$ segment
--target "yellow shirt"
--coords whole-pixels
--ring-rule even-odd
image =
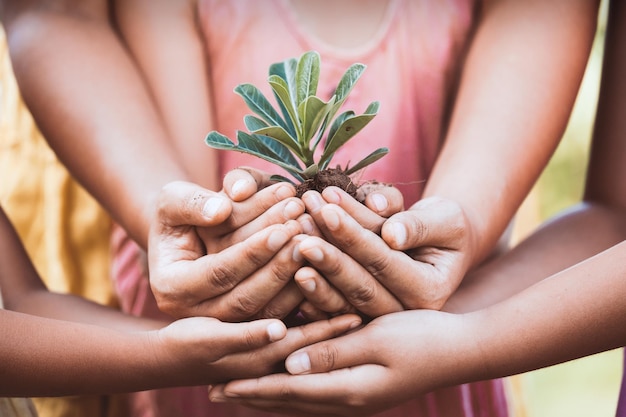
[[[29,255],[43,280],[51,291],[76,294],[105,305],[117,305],[109,274],[110,268],[109,244],[110,240],[110,220],[107,214],[89,194],[77,184],[56,157],[37,128],[28,110],[22,101],[11,69],[4,32],[0,29],[0,202],[16,229]],[[126,414],[120,411],[122,396],[87,396],[83,397],[45,398],[32,399],[41,417],[67,417],[80,416],[101,417]],[[23,399],[0,399],[0,416],[35,416],[31,401]]]

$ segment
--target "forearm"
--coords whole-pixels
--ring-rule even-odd
[[[0,320],[3,336],[0,340],[0,355],[3,359],[0,364],[0,396],[49,396],[106,393],[144,390],[164,385],[166,366],[157,362],[147,333],[125,333],[87,325],[53,320],[0,310]]]
[[[222,188],[218,177],[217,152],[206,146],[204,139],[208,132],[214,129],[208,64],[197,10],[198,6],[196,0],[171,1],[167,0],[120,0],[114,2],[117,27],[145,80],[155,100],[174,148],[180,157],[194,182],[213,190]]]
[[[65,294],[52,293],[46,290],[28,292],[12,302],[6,303],[11,310],[21,313],[54,319],[94,325],[120,331],[137,331],[158,329],[168,324],[168,322],[153,320],[124,314],[115,309],[97,304],[83,298]]]
[[[425,191],[425,196],[441,196],[458,202],[468,216],[473,244],[472,264],[476,265],[490,252],[550,157],[564,130],[582,77],[595,31],[597,2],[593,1],[487,2],[469,51],[445,144]]]
[[[595,201],[582,203],[564,212],[542,226],[538,230],[507,253],[479,267],[468,275],[444,307],[444,311],[459,312],[472,311],[489,306],[503,300],[560,271],[601,252],[626,239],[626,218],[622,209]]]
[[[623,242],[590,259],[539,283],[504,302],[467,315],[467,344],[474,344],[473,351],[478,362],[468,361],[468,369],[472,368],[473,379],[484,379],[504,376],[548,366],[626,345],[626,335],[623,324],[626,319],[626,305],[623,301],[626,294],[626,243]],[[462,355],[469,352],[458,352]]]
[[[158,114],[134,65],[108,23],[108,13],[106,1],[94,7],[94,2],[58,7],[23,5],[16,1],[5,1],[3,19],[15,74],[24,99],[46,139],[62,161],[76,177],[132,235],[139,243],[145,246],[152,206],[162,185],[174,179],[186,179],[186,175],[174,159]]]

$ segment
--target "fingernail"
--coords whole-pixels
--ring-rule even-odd
[[[246,189],[249,182],[248,180],[242,179],[238,179],[233,185],[231,191],[233,195],[234,196],[238,196],[240,195],[242,191]]]
[[[341,201],[341,197],[339,193],[335,190],[331,188],[327,188],[329,189],[324,190],[324,198],[328,203],[339,204]]]
[[[378,212],[382,212],[388,208],[388,201],[383,195],[374,193],[376,194],[370,194],[370,200],[375,208]]]
[[[293,219],[302,214],[302,209],[300,205],[293,201],[289,201],[286,205],[284,209],[284,216],[289,219]]]
[[[285,333],[285,328],[280,324],[275,322],[271,322],[267,327],[267,331],[270,341],[273,342],[279,340],[280,340],[284,337]]]
[[[209,400],[214,403],[223,403],[227,400],[225,396],[221,395],[214,394],[209,396]]]
[[[298,353],[287,358],[286,363],[286,367],[288,371],[292,374],[304,374],[310,372],[311,368],[310,358],[309,358],[308,354],[304,353]]]
[[[310,212],[314,212],[318,211],[321,207],[323,203],[319,194],[314,192],[315,193],[310,193],[306,195],[306,199],[305,203]]]
[[[324,257],[323,252],[318,248],[312,248],[307,250],[304,254],[308,259],[315,262],[319,262],[323,261]]]
[[[206,218],[212,219],[221,209],[224,203],[224,199],[219,197],[210,197],[206,202],[203,207],[202,213]]]
[[[267,248],[272,251],[276,251],[282,247],[286,242],[288,240],[288,236],[284,232],[280,231],[273,231],[270,235],[267,240]]]
[[[308,216],[306,216],[299,219],[298,220],[302,228],[303,233],[306,234],[311,234],[314,232],[314,228],[313,224],[311,220]]]
[[[340,219],[339,214],[336,209],[332,207],[328,207],[321,213],[325,223],[328,228],[332,231],[334,231],[338,229],[340,225]]]
[[[349,329],[351,330],[356,328],[360,326],[361,326],[362,322],[359,320],[358,320],[351,323]]]
[[[275,191],[275,195],[279,201],[281,201],[287,198],[292,197],[295,195],[293,187],[285,183],[282,183]]]
[[[403,246],[405,243],[407,239],[407,232],[406,228],[403,224],[398,222],[395,222],[391,224],[392,231],[397,246]]]
[[[314,292],[316,288],[316,283],[314,279],[308,279],[298,283],[301,287],[301,288],[308,292]]]
[[[301,262],[303,259],[303,257],[299,249],[299,245],[295,245],[295,246],[292,253],[292,258],[294,262]]]

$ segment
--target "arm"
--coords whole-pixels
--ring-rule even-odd
[[[445,264],[438,260],[448,247],[454,252],[462,252],[464,259],[455,261],[456,265],[448,277],[440,276],[433,270],[429,279],[439,295],[430,306],[440,308],[470,268],[480,263],[489,254],[544,167],[563,134],[584,72],[595,30],[598,1],[534,1],[528,2],[486,1],[480,14],[477,29],[469,49],[444,146],[425,189],[424,198],[436,196],[457,203],[462,214],[459,218],[465,223],[463,236],[447,245],[437,245],[437,227],[421,221],[422,202],[418,202],[414,208],[391,219],[383,228],[382,236],[394,249],[406,249],[428,245],[429,240],[435,240],[433,255],[421,257],[422,261],[435,264]],[[406,229],[408,238],[402,244],[395,239],[402,224]],[[427,244],[422,244],[423,236]]]
[[[23,97],[44,135],[61,160],[86,188],[142,246],[146,246],[149,225],[157,195],[161,187],[168,182],[187,178],[187,174],[176,161],[159,116],[141,78],[108,21],[108,6],[106,1],[95,0],[87,2],[49,2],[4,0],[2,4],[2,22],[5,28],[13,67]]]
[[[142,247],[147,248],[150,225],[156,222],[158,199],[162,188],[173,181],[189,179],[188,166],[215,167],[209,163],[184,165],[180,162],[165,125],[141,74],[108,20],[110,12],[107,1],[93,0],[88,2],[24,1],[3,0],[2,5],[2,22],[5,27],[16,77],[25,100],[48,142],[76,178],[83,184]],[[212,244],[216,252],[253,234],[253,226],[241,232],[239,226],[248,225],[274,203],[292,196],[291,192],[273,194],[271,190],[257,197],[257,201],[268,195],[268,200],[260,204],[246,203],[240,211],[225,194],[204,189],[202,193],[213,197],[211,205],[206,207],[202,227],[222,225],[220,229],[211,233],[202,233],[206,240],[194,242],[200,246]],[[250,300],[240,300],[237,293],[213,309],[198,309],[196,298],[185,298],[186,287],[172,286],[169,279],[165,284],[156,280],[155,292],[160,304],[178,317],[194,314],[214,314],[219,317],[221,311],[233,311],[229,302],[237,306]],[[221,281],[212,286],[204,286],[206,301],[221,294]],[[183,229],[198,239],[193,228],[178,224]],[[260,310],[262,306],[246,304],[246,308],[239,310]],[[290,212],[291,220],[300,214],[297,208]],[[276,293],[260,295],[259,300],[266,300]],[[247,276],[231,277],[235,281],[244,280]],[[276,222],[286,221],[283,216],[278,216]],[[173,91],[181,83],[171,83]],[[147,20],[139,16],[138,22]],[[173,5],[181,2],[164,2]]]
[[[183,385],[203,385],[238,377],[266,374],[275,371],[275,367],[293,350],[311,343],[335,336],[359,324],[358,317],[348,316],[287,331],[284,324],[276,320],[264,320],[246,323],[230,324],[207,318],[191,318],[168,324],[128,316],[80,298],[47,292],[4,213],[0,208],[0,285],[8,310],[0,309],[0,320],[3,336],[0,340],[0,355],[4,359],[0,365],[0,396],[49,396],[122,392]]]
[[[346,229],[346,221],[335,231],[330,230],[321,211],[307,203],[307,207],[327,238],[347,255],[341,264],[360,263],[361,282],[357,287],[350,282],[337,288],[349,300],[360,300],[359,310],[383,311],[390,301],[389,294],[375,289],[385,286],[404,308],[442,308],[468,271],[483,261],[493,248],[548,160],[564,131],[585,67],[594,33],[598,4],[594,1],[535,1],[529,2],[489,1],[484,4],[464,67],[451,121],[443,148],[425,190],[424,197],[408,210],[391,216],[383,225],[380,234],[384,242],[366,230]],[[367,239],[371,251],[354,244],[355,239]],[[324,274],[336,287],[341,281]],[[378,293],[385,296],[377,301]],[[364,287],[372,289],[365,294]]]
[[[607,251],[537,284],[504,302],[476,312],[460,315],[424,310],[395,313],[378,318],[362,329],[343,337],[311,346],[291,354],[286,361],[287,369],[297,375],[279,374],[252,380],[235,381],[215,388],[210,395],[212,401],[228,401],[275,411],[331,413],[338,415],[367,415],[391,407],[411,398],[417,393],[429,391],[439,387],[515,374],[626,345],[623,323],[626,318],[626,306],[622,301],[626,295],[626,243],[620,243]],[[383,339],[388,349],[371,349]]]
[[[611,2],[607,27],[600,92],[592,142],[583,202],[550,221],[509,253],[487,264],[468,276],[445,308],[449,311],[465,311],[486,306],[502,300],[544,278],[626,239],[626,142],[623,138],[626,131],[626,122],[623,117],[623,111],[626,107],[626,53],[622,47],[626,38],[626,9],[621,2]],[[532,262],[538,256],[542,257],[542,262]],[[541,256],[548,251],[549,257]]]
[[[622,301],[626,293],[626,251],[623,183],[626,173],[623,162],[626,157],[623,135],[624,130],[620,109],[626,108],[625,80],[626,56],[619,46],[626,37],[626,27],[613,22],[626,22],[626,9],[621,2],[612,2],[607,33],[607,45],[599,109],[610,103],[615,106],[598,113],[591,159],[605,155],[604,163],[591,163],[586,192],[587,203],[549,223],[505,256],[489,264],[494,268],[470,280],[468,284],[480,283],[487,296],[467,305],[458,304],[457,311],[476,310],[465,315],[422,310],[385,315],[351,335],[317,345],[291,355],[287,361],[289,371],[298,374],[335,369],[333,373],[295,376],[277,375],[254,381],[240,381],[214,390],[210,396],[217,401],[236,401],[268,409],[285,408],[280,404],[290,404],[291,410],[335,412],[348,415],[349,404],[361,404],[364,414],[373,410],[387,408],[408,397],[396,388],[405,386],[411,393],[430,390],[437,387],[519,373],[607,350],[626,344],[623,322],[626,318],[626,308]],[[541,280],[551,273],[616,243],[613,247],[547,279]],[[388,349],[378,349],[377,340],[384,340]],[[388,392],[382,387],[394,387],[394,392]],[[605,172],[611,172],[610,178],[602,178]],[[353,387],[342,391],[336,387]],[[395,365],[398,372],[390,371]]]
[[[117,26],[154,99],[167,131],[171,142],[190,175],[191,180],[212,190],[218,190],[221,185],[218,176],[217,152],[207,147],[203,140],[207,133],[214,129],[208,66],[203,38],[197,13],[197,0],[172,1],[166,0],[119,0],[113,2]]]

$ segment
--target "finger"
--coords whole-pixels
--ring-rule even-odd
[[[374,212],[366,206],[352,197],[342,190],[336,187],[328,187],[323,191],[322,195],[326,203],[329,203],[337,205],[341,207],[348,213],[364,228],[373,232],[374,233],[379,234],[382,226],[386,219]],[[315,214],[311,213],[316,221],[318,220],[317,215],[320,211],[316,211]]]
[[[337,371],[330,374],[296,375],[276,374],[254,379],[232,381],[226,384],[213,387],[209,393],[209,399],[213,402],[226,402],[235,403],[262,410],[301,416],[338,415],[360,415],[364,412],[368,415],[376,411],[372,404],[363,401],[368,392],[377,392],[376,384],[389,382],[384,370],[381,366],[368,365],[360,367]],[[373,403],[378,402],[380,408],[381,399],[366,398]]]
[[[290,373],[296,375],[315,373],[324,373],[344,368],[371,363],[377,363],[377,359],[372,351],[368,338],[363,336],[367,330],[362,329],[335,339],[323,341],[303,348],[290,354],[285,361],[286,370]]]
[[[312,218],[308,213],[304,213],[297,219],[301,226],[304,234],[321,237],[323,235],[319,229]]]
[[[235,352],[249,351],[263,347],[270,343],[284,339],[287,334],[287,327],[279,320],[271,319],[259,320],[249,322],[235,323],[219,323],[222,328],[226,327],[230,335],[223,342],[223,350],[225,355]],[[212,339],[221,332],[211,332]]]
[[[247,320],[253,317],[260,318],[283,318],[297,306],[303,298],[292,280],[295,273],[301,266],[303,262],[294,260],[293,255],[296,242],[292,239],[270,260],[263,266],[251,272],[249,276],[221,295],[206,301],[199,307],[205,315],[209,312],[211,316],[216,316],[225,321],[236,321]],[[291,282],[293,288],[286,289]]]
[[[355,308],[348,301],[337,289],[332,287],[314,268],[308,267],[303,267],[296,272],[294,278],[302,293],[310,303],[318,309],[326,313],[337,314],[352,313],[356,312]],[[307,306],[305,305],[300,308],[306,313]],[[307,317],[312,313],[316,312],[310,308]]]
[[[211,226],[219,224],[229,217],[232,211],[231,201],[217,193],[208,190],[195,184],[181,181],[175,181],[167,184],[161,189],[157,203],[157,225],[164,227],[174,227],[183,225],[206,226]]]
[[[390,247],[399,250],[406,250],[422,246],[432,246],[455,249],[460,247],[461,240],[466,236],[468,223],[463,211],[457,203],[435,197],[431,197],[420,201],[408,210],[394,215],[387,220],[382,228],[381,235]]]
[[[275,318],[284,319],[292,313],[302,302],[304,298],[301,292],[297,286],[293,281],[289,281],[280,291],[276,296],[260,309],[255,318]],[[329,317],[322,317],[325,319]]]
[[[404,210],[404,202],[402,193],[397,188],[379,183],[368,183],[360,186],[359,191],[362,191],[366,196],[364,201],[366,206],[380,216],[387,218],[394,214]]]
[[[277,360],[284,360],[285,357],[298,349],[323,341],[334,338],[347,332],[359,326],[362,322],[360,316],[349,314],[332,318],[328,320],[324,320],[295,327],[289,328],[286,335],[279,343],[272,345],[271,350],[266,350],[264,356],[262,350],[259,359],[271,364]]]
[[[254,168],[246,167],[240,167],[229,172],[224,176],[223,186],[224,192],[234,201],[242,201],[248,198],[258,191],[272,184],[270,180],[271,174]]]
[[[333,245],[317,237],[308,237],[299,243],[298,249],[301,255],[323,276],[332,283],[355,308],[367,315],[373,317],[392,312],[404,310],[401,303],[373,276],[359,263]]]
[[[358,274],[353,264],[357,264],[385,288],[385,292],[401,302],[402,308],[440,308],[441,300],[448,297],[451,290],[451,280],[447,274],[456,267],[456,260],[460,255],[456,252],[429,247],[421,249],[416,254],[415,259],[403,252],[391,249],[380,237],[362,227],[337,205],[329,204],[322,207],[319,214],[320,222],[332,237],[333,245],[337,247],[336,251],[313,240],[305,240],[297,247],[304,257],[340,290],[353,305],[365,312],[357,303],[359,301],[345,291],[345,284],[332,275],[329,269],[337,262],[343,263],[343,271],[340,277],[347,273]],[[364,276],[360,276],[362,288],[351,288],[364,298],[367,294],[368,286]],[[391,304],[387,305],[391,308],[398,308]],[[316,262],[315,255],[321,260]],[[353,271],[347,271],[351,266]]]
[[[270,186],[259,191],[243,201],[235,202],[231,202],[232,206],[232,211],[229,217],[222,224],[218,225],[210,230],[211,236],[221,236],[236,230],[246,224],[260,216],[276,204],[288,198],[295,196],[295,188],[290,184],[282,182]]]
[[[203,341],[210,346],[211,361],[215,361],[224,356],[232,355],[238,352],[247,352],[256,350],[274,342],[284,339],[287,334],[287,328],[281,320],[269,319],[238,323],[225,323],[214,318],[206,318],[194,317],[176,321],[169,326],[158,331],[165,332],[165,338],[169,338],[168,332],[178,332],[177,338],[180,342]]]
[[[219,253],[198,258],[181,259],[180,251],[169,248],[172,243],[161,241],[157,244],[159,256],[151,258],[155,269],[160,273],[151,275],[151,287],[162,310],[176,317],[192,315],[211,315],[198,311],[200,303],[213,298],[230,290],[243,280],[258,270],[273,258],[276,253],[296,235],[300,232],[299,222],[292,221],[282,225],[274,225],[257,233],[245,241],[230,247]]]
[[[257,217],[246,223],[241,225],[235,230],[227,234],[221,236],[219,239],[211,238],[219,227],[210,229],[200,230],[199,233],[205,242],[208,253],[215,253],[244,240],[256,233],[272,225],[280,224],[297,219],[304,213],[305,208],[303,203],[299,198],[292,197],[279,202],[268,208],[261,214]],[[236,203],[234,212],[239,210]]]
[[[307,300],[305,300],[298,306],[299,313],[305,320],[310,322],[328,319],[332,316],[318,308]]]

